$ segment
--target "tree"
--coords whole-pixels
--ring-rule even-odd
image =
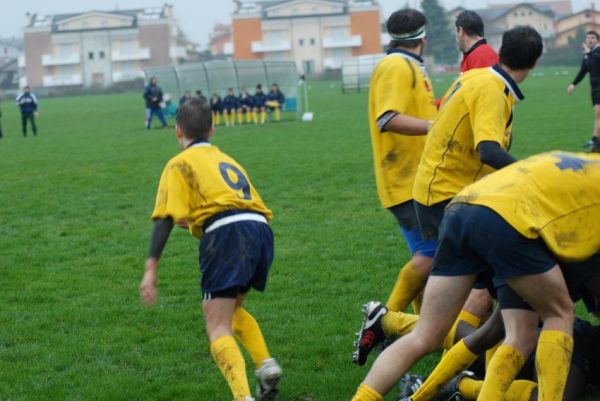
[[[451,30],[445,9],[439,5],[438,0],[421,0],[421,7],[428,20],[427,29],[427,51],[434,56],[436,63],[443,64],[454,64],[457,59],[457,54],[455,36]]]

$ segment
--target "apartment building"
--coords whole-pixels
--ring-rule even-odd
[[[213,31],[209,35],[209,40],[208,47],[212,55],[217,56],[233,56],[232,27],[230,24],[224,24],[218,23],[213,27]]]
[[[295,62],[299,70],[306,74],[320,73],[327,69],[340,69],[344,59],[361,55],[381,53],[382,49],[380,26],[380,7],[376,0],[286,0],[282,1],[236,1],[238,6],[233,15],[233,54],[235,60],[290,60]]]
[[[560,18],[556,22],[556,37],[555,41],[557,46],[569,46],[569,38],[574,38],[581,29],[586,32],[593,30],[600,32],[600,13],[593,8],[589,8],[581,11],[577,13]]]
[[[24,54],[19,60],[19,67],[24,71],[20,86],[29,85],[33,87],[100,86],[108,86],[114,83],[143,77],[143,69],[150,66],[175,64],[187,58],[186,46],[180,42],[180,34],[174,18],[172,6],[165,3],[164,7],[140,9],[105,11],[92,11],[81,13],[41,16],[36,14],[27,14],[24,30]]]

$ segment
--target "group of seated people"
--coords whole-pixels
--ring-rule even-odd
[[[267,120],[267,112],[273,112],[275,121],[281,121],[281,112],[285,102],[285,97],[279,88],[278,84],[273,83],[269,93],[265,94],[262,89],[262,85],[258,84],[254,95],[249,94],[246,87],[242,87],[239,96],[235,95],[233,88],[228,88],[227,95],[222,98],[216,93],[212,93],[209,103],[212,111],[213,125],[217,126],[222,124],[223,119],[225,126],[232,126],[245,124],[258,123],[264,124]],[[187,90],[179,103],[180,106],[193,99],[191,93]],[[200,90],[195,93],[201,99],[207,100],[202,94]]]

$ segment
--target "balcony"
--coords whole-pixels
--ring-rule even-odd
[[[143,72],[144,71],[115,71],[112,75],[112,80],[113,82],[117,82],[132,81],[139,78],[144,78],[145,76]]]
[[[42,66],[53,66],[64,65],[79,64],[81,61],[81,55],[78,53],[71,53],[73,54],[59,56],[50,54],[42,55]]]
[[[24,68],[26,67],[26,63],[25,56],[23,55],[19,55],[18,60],[18,68]]]
[[[251,49],[253,53],[279,52],[291,50],[291,42],[287,40],[274,43],[270,42],[254,41],[251,44]]]
[[[52,75],[43,77],[43,87],[64,86],[69,86],[82,85],[83,82],[81,74],[71,74],[67,75]]]
[[[187,58],[187,52],[185,47],[181,46],[171,46],[169,49],[169,55],[171,59],[183,59]]]
[[[323,43],[323,48],[329,49],[338,48],[347,48],[358,47],[362,46],[362,37],[359,35],[354,35],[347,37],[335,38],[329,37],[331,38],[324,38]]]
[[[226,42],[223,47],[223,54],[226,55],[230,56],[234,54],[234,47],[232,42]]]
[[[130,61],[149,60],[151,57],[149,48],[139,48],[141,49],[136,49],[132,51],[116,51],[111,53],[111,59],[113,62]]]
[[[325,58],[323,61],[323,67],[326,69],[342,69],[343,59],[333,58]]]

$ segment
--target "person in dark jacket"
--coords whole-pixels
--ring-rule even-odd
[[[161,107],[161,103],[163,100],[163,95],[162,90],[157,84],[157,80],[155,76],[150,79],[150,83],[145,89],[143,97],[144,97],[146,104],[146,121],[145,125],[146,129],[150,129],[151,127],[153,116],[156,115],[159,119],[163,126],[163,128],[167,128],[168,126],[167,122],[164,115]]]
[[[584,54],[580,70],[571,84],[567,87],[567,92],[570,96],[575,89],[576,85],[581,82],[585,76],[589,71],[590,77],[591,95],[592,101],[595,111],[595,119],[592,139],[585,145],[591,147],[596,143],[600,142],[600,43],[599,45],[600,35],[595,31],[587,31],[586,38],[583,47]]]
[[[212,114],[212,118],[213,126],[217,126],[220,125],[221,117],[223,111],[223,107],[221,98],[220,97],[217,93],[213,93],[213,94],[210,100],[210,107]]]
[[[243,118],[244,113],[246,117],[246,122],[248,125],[251,121],[252,112],[253,108],[253,98],[247,91],[246,87],[242,87],[240,94],[238,98],[238,109],[237,113],[238,119],[238,124],[242,125]]]
[[[181,97],[179,101],[179,105],[180,107],[184,105],[186,103],[192,100],[191,92],[188,90],[189,91],[185,91],[183,96]]]
[[[30,86],[25,86],[23,92],[18,95],[16,99],[16,102],[20,109],[21,113],[22,128],[23,136],[26,137],[27,135],[27,122],[30,121],[32,130],[34,136],[38,135],[37,134],[37,128],[35,123],[35,119],[38,114],[38,104],[37,97],[31,91]]]
[[[264,124],[266,121],[266,105],[267,97],[262,90],[262,85],[258,84],[256,87],[256,92],[253,98],[253,120],[256,125],[258,122],[258,112],[261,112],[260,119],[261,124]]]
[[[280,90],[278,84],[274,83],[271,88],[271,91],[268,93],[267,98],[266,105],[269,111],[275,111],[275,120],[280,122],[281,118],[281,111],[283,107],[284,101],[285,103],[285,98],[284,94]]]

